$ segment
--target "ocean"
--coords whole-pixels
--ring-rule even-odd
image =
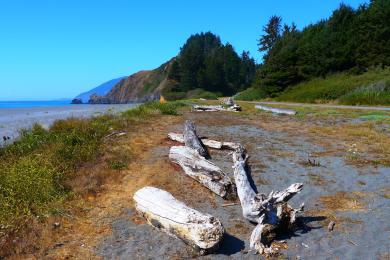
[[[0,101],[0,109],[7,108],[21,108],[40,107],[49,107],[62,106],[66,106],[70,105],[71,101],[69,100],[62,100],[58,101]]]

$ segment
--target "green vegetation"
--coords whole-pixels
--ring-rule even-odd
[[[255,72],[255,63],[253,59],[249,57],[249,53],[244,51],[241,56],[237,55],[232,45],[228,44],[222,44],[219,37],[209,32],[193,35],[189,38],[182,48],[180,53],[173,62],[169,70],[168,77],[174,84],[170,87],[169,91],[173,98],[174,93],[179,93],[177,97],[181,97],[187,92],[196,89],[202,89],[208,92],[219,93],[223,95],[232,95],[241,90],[243,90],[250,86]]]
[[[209,99],[213,100],[223,96],[222,93],[218,92],[214,92],[206,91],[202,89],[197,89],[191,90],[187,92],[177,91],[171,91],[168,87],[168,89],[163,91],[162,94],[165,98],[169,100],[188,99],[198,99],[200,98]]]
[[[12,145],[0,148],[0,205],[0,226],[3,230],[11,230],[26,222],[30,217],[41,217],[56,209],[61,208],[61,202],[68,197],[73,194],[72,186],[67,184],[70,179],[81,176],[75,176],[78,168],[88,162],[95,162],[104,151],[103,140],[112,131],[125,129],[135,121],[140,119],[144,120],[159,114],[170,115],[178,115],[178,109],[186,104],[182,102],[171,102],[162,104],[153,102],[142,105],[119,115],[103,115],[89,119],[72,119],[56,121],[48,131],[36,124],[31,130],[23,130],[19,139]],[[126,162],[118,160],[109,162],[109,168],[118,170],[126,167]]]
[[[236,100],[247,101],[259,100],[264,98],[267,96],[265,92],[260,88],[255,88],[251,87],[241,92],[237,93],[234,97]]]
[[[318,78],[307,81],[288,88],[276,98],[279,101],[289,101],[309,103],[317,102],[327,102],[338,99],[339,103],[352,105],[363,104],[369,105],[378,104],[390,104],[390,88],[389,84],[390,80],[390,68],[386,69],[373,69],[363,74],[355,75],[348,73],[341,73],[326,77],[327,78]]]
[[[318,99],[328,101],[347,95],[339,100],[345,104],[389,104],[389,93],[370,89],[369,85],[384,79],[378,76],[375,81],[363,79],[373,75],[367,72],[370,67],[379,67],[386,70],[378,73],[388,75],[389,70],[384,68],[390,65],[390,52],[389,43],[390,23],[386,22],[390,20],[390,0],[373,0],[368,4],[364,4],[355,9],[343,4],[327,19],[307,26],[302,30],[298,30],[295,24],[289,25],[282,25],[282,19],[277,16],[271,17],[268,24],[264,28],[264,33],[259,41],[259,51],[264,52],[264,61],[257,70],[253,87],[261,89],[269,97],[275,97],[287,88],[298,83],[298,87],[293,87],[281,95],[281,100],[290,100],[306,102],[313,102]],[[363,73],[362,77],[347,76],[354,74],[359,75]],[[341,72],[349,72],[342,75],[331,75]],[[341,82],[353,79],[354,83]],[[361,89],[349,93],[359,87]],[[323,80],[326,76],[327,80]]]

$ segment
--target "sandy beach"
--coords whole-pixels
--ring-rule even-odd
[[[81,118],[86,118],[106,113],[117,113],[131,108],[136,106],[136,104],[124,104],[122,105],[74,105],[68,106],[46,107],[18,108],[6,108],[0,109],[0,137],[6,136],[11,138],[5,143],[7,144],[19,136],[19,130],[29,128],[37,122],[45,127],[48,127],[56,120],[74,117]],[[0,142],[4,145],[3,141]]]

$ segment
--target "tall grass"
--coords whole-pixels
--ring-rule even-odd
[[[340,103],[351,105],[363,105],[361,104],[370,105],[383,105],[390,104],[390,80],[386,81],[381,81],[365,86],[360,87],[344,95],[339,98]]]
[[[288,88],[276,99],[279,101],[288,101],[308,103],[323,103],[331,101],[338,101],[344,104],[389,104],[387,92],[375,92],[363,90],[371,88],[369,86],[385,81],[390,81],[390,68],[386,68],[384,69],[372,69],[365,73],[360,75],[354,75],[346,73],[341,73],[326,77],[313,79]]]
[[[0,149],[0,230],[11,230],[19,226],[29,218],[48,214],[53,205],[63,200],[72,193],[72,189],[65,182],[71,178],[77,178],[77,169],[87,162],[94,162],[103,152],[103,138],[115,129],[119,130],[125,128],[130,121],[150,119],[157,115],[176,115],[179,108],[186,105],[182,102],[174,102],[162,104],[155,102],[150,102],[118,115],[104,115],[90,119],[72,119],[56,121],[48,131],[37,125],[28,130],[22,130],[20,138],[13,144]],[[115,170],[124,166],[114,162],[112,166]]]

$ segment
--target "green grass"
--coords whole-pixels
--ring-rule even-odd
[[[262,99],[266,97],[266,95],[261,89],[257,88],[249,88],[245,90],[236,94],[234,98],[235,98],[235,100],[247,101],[251,101],[258,100]]]
[[[74,192],[66,183],[68,179],[77,178],[77,171],[84,163],[96,161],[104,151],[103,141],[105,136],[115,130],[123,130],[127,125],[131,125],[134,120],[141,120],[150,119],[157,115],[177,115],[180,107],[185,106],[184,102],[170,102],[162,104],[155,102],[150,102],[118,115],[103,115],[89,119],[70,119],[57,121],[47,130],[38,125],[29,130],[22,130],[20,138],[14,144],[0,148],[0,227],[3,231],[12,230],[24,223],[31,217],[42,217],[51,212],[61,210],[61,206],[58,205]],[[122,169],[126,167],[125,163],[119,160],[109,161],[109,168],[114,169]]]
[[[327,78],[317,78],[288,88],[277,97],[276,101],[287,101],[307,103],[324,103],[332,101],[337,101],[342,104],[354,104],[375,105],[379,104],[384,105],[390,104],[390,91],[376,86],[389,83],[382,83],[390,81],[390,68],[385,69],[372,69],[365,73],[360,75],[353,75],[346,73],[341,73],[326,77]]]
[[[215,100],[223,96],[222,93],[216,92],[205,91],[205,90],[199,88],[186,92],[179,92],[167,90],[163,91],[163,96],[168,100],[192,99],[199,99],[201,98],[211,100]]]

